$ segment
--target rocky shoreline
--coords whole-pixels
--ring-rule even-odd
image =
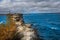
[[[8,31],[6,33],[4,33],[7,36],[6,39],[2,39],[2,38],[0,38],[1,40],[40,40],[39,35],[37,34],[37,30],[34,29],[31,27],[31,24],[25,24],[23,19],[23,14],[16,13],[16,14],[8,14],[8,19],[9,21],[8,21],[9,24],[7,25],[10,26],[10,27],[7,28],[5,27],[6,29],[5,30],[8,29]],[[10,36],[7,36],[7,35],[10,35]],[[5,28],[4,27],[2,29]],[[3,31],[4,32],[4,30]],[[14,29],[14,30],[13,30]],[[8,34],[7,34],[8,33]],[[6,34],[7,34],[7,35]],[[4,37],[4,36],[3,37]]]

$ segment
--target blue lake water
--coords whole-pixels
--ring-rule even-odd
[[[46,13],[41,14],[43,13],[39,14],[24,14],[23,16],[25,23],[29,23],[34,25],[32,27],[37,29],[38,33],[42,39],[43,38],[45,40],[60,40],[60,14],[54,13],[48,13],[50,14]],[[6,19],[7,21],[6,16],[7,15],[0,15],[0,22],[3,21],[3,23],[6,23]]]

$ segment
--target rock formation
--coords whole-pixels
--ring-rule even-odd
[[[15,22],[16,28],[17,32],[16,30],[15,40],[17,40],[18,37],[18,40],[40,40],[37,34],[36,30],[34,30],[31,26],[31,24],[25,24],[23,20],[23,15],[21,14],[14,14],[12,17],[13,21]],[[16,39],[16,37],[17,37],[17,38]]]
[[[23,14],[15,13],[17,14],[7,14],[8,18],[7,23],[5,27],[0,27],[0,40],[40,40],[39,35],[38,35],[36,30],[31,27],[31,24],[25,24],[23,18]]]

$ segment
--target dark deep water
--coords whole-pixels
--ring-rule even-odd
[[[44,14],[24,14],[23,16],[25,23],[29,23],[34,25],[32,25],[34,29],[35,27],[37,29],[40,36],[42,38],[45,40],[60,40],[60,14],[54,13],[48,13],[50,14],[46,13],[42,13]],[[1,17],[0,15],[0,23],[1,21],[6,22],[6,15],[2,15]]]
[[[41,37],[45,40],[60,40],[60,14],[26,14],[28,15],[24,15],[24,19],[26,23],[34,24],[33,25],[33,27],[37,29],[39,34],[40,34]]]

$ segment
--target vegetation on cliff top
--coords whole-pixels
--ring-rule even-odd
[[[0,40],[12,40],[13,36],[14,37],[16,29],[15,25],[12,21],[11,19],[11,15],[7,15],[7,23],[5,24],[0,24]]]

